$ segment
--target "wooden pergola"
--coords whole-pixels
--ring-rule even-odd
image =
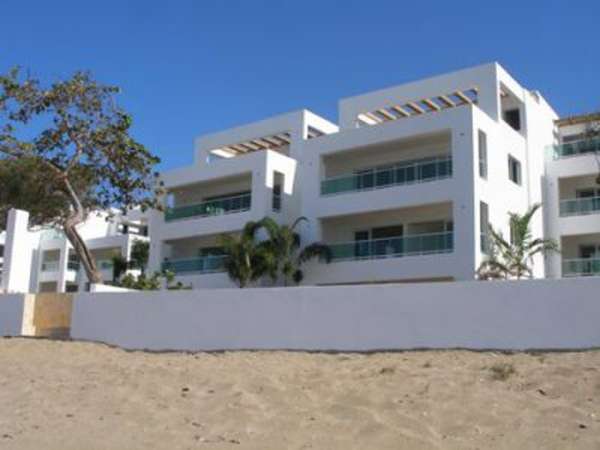
[[[367,125],[375,125],[390,121],[437,112],[447,109],[469,104],[477,104],[478,98],[478,87],[473,87],[468,89],[455,91],[449,94],[435,96],[414,101],[403,102],[399,104],[394,104],[371,111],[365,112],[358,115],[358,120]]]

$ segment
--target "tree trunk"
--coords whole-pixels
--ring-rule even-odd
[[[63,225],[64,232],[74,249],[85,271],[87,278],[91,284],[102,284],[102,277],[96,266],[95,261],[84,241],[79,234],[76,228],[77,225],[84,221],[76,219],[77,213],[67,219]]]
[[[63,182],[67,193],[71,200],[73,208],[73,213],[63,222],[63,228],[66,235],[73,247],[80,261],[83,266],[90,284],[102,284],[102,277],[96,266],[95,261],[84,241],[79,234],[76,228],[78,225],[84,222],[86,215],[80,200],[77,194],[65,175]]]

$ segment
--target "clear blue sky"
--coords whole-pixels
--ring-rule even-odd
[[[541,91],[561,116],[600,108],[600,38],[597,30],[600,22],[600,1],[406,1],[326,0],[282,1],[241,0],[137,1],[122,0],[82,1],[3,1],[0,18],[0,71],[17,64],[28,68],[36,75],[49,80],[67,77],[76,69],[90,69],[100,81],[119,85],[124,90],[119,102],[134,114],[134,135],[163,159],[162,168],[177,167],[192,161],[194,136],[304,107],[336,121],[337,99],[497,59],[525,86]]]

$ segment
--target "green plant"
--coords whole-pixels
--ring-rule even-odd
[[[136,276],[130,273],[125,275],[120,281],[118,285],[129,289],[145,291],[150,290],[160,290],[164,286],[169,290],[191,289],[191,286],[185,286],[180,282],[173,283],[175,276],[174,272],[168,271],[156,272],[149,276],[145,274],[140,274]]]
[[[219,237],[219,242],[223,249],[224,253],[227,257],[224,262],[224,267],[230,278],[233,281],[241,288],[245,288],[250,284],[259,280],[273,264],[272,260],[273,256],[267,247],[258,243],[256,238],[256,234],[261,225],[257,222],[248,222],[240,233],[236,235],[230,234],[224,234]]]
[[[492,379],[498,381],[505,381],[513,375],[516,374],[516,370],[513,364],[507,363],[496,363],[489,368],[491,375]]]
[[[532,277],[532,270],[531,265],[533,258],[536,254],[545,254],[558,251],[558,244],[552,239],[533,238],[530,228],[532,218],[541,205],[535,203],[525,214],[509,213],[509,219],[511,234],[510,242],[505,239],[500,232],[496,231],[491,225],[488,226],[489,234],[489,254],[477,270],[478,279],[502,279]]]
[[[304,217],[298,218],[291,226],[279,224],[271,218],[265,217],[259,223],[259,228],[265,229],[269,238],[261,244],[271,256],[268,258],[266,271],[275,283],[281,275],[283,281],[283,285],[286,286],[292,281],[297,284],[301,282],[304,276],[303,272],[301,269],[302,264],[311,259],[319,257],[329,263],[331,259],[331,250],[327,245],[320,243],[314,243],[302,248],[301,237],[297,230],[299,224],[308,220]]]
[[[112,269],[113,283],[118,283],[124,273],[125,274],[128,268],[128,261],[121,255],[113,255],[111,259],[112,263]]]
[[[135,240],[132,246],[130,254],[130,260],[129,264],[131,268],[140,270],[141,274],[145,274],[149,258],[149,241]]]
[[[117,105],[115,96],[119,91],[118,87],[99,84],[87,72],[77,72],[71,78],[43,87],[38,79],[23,75],[16,67],[0,77],[0,186],[8,185],[13,194],[0,195],[0,216],[12,207],[31,211],[32,225],[60,225],[74,249],[90,283],[102,283],[102,277],[93,256],[78,231],[78,227],[92,211],[113,208],[125,210],[139,206],[142,210],[161,207],[156,196],[163,191],[152,169],[160,160],[130,135],[132,117]]]

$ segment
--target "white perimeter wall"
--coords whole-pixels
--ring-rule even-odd
[[[171,292],[78,294],[74,299],[71,334],[73,338],[100,341],[132,349],[175,350],[280,349],[359,351],[381,349],[441,348],[463,347],[475,349],[582,348],[600,346],[600,278],[490,282],[464,282],[365,286],[203,290]]]
[[[0,337],[7,336],[18,336],[22,334],[23,319],[25,294],[10,294],[6,295],[0,295]]]

